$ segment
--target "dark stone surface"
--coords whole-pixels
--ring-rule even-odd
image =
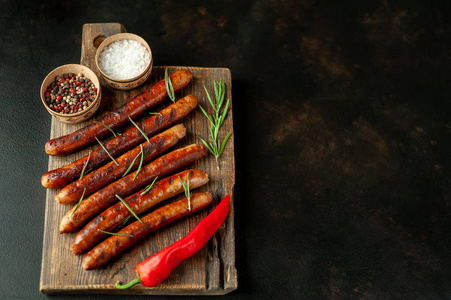
[[[79,62],[82,24],[96,22],[119,22],[148,41],[152,48],[156,65],[179,65],[213,67],[228,67],[232,69],[237,172],[236,202],[237,262],[239,289],[225,298],[234,299],[451,299],[451,184],[450,180],[451,122],[451,1],[210,1],[47,1],[43,3],[8,0],[0,2],[0,165],[0,189],[2,193],[0,204],[0,299],[120,299],[112,296],[46,296],[39,293],[45,190],[40,184],[40,177],[48,168],[44,145],[48,138],[51,118],[39,100],[39,88],[42,80],[49,71],[62,64]]]

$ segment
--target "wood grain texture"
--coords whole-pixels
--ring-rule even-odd
[[[81,265],[83,256],[74,256],[68,247],[76,234],[60,234],[58,230],[60,220],[71,207],[59,204],[54,200],[58,190],[47,190],[46,201],[44,234],[40,289],[43,293],[54,294],[144,294],[167,295],[217,295],[229,293],[237,288],[237,272],[235,266],[235,244],[233,195],[235,179],[234,139],[232,134],[220,159],[220,171],[216,169],[215,157],[211,154],[186,168],[194,168],[207,172],[211,180],[207,185],[195,190],[195,192],[210,191],[215,198],[211,206],[199,212],[175,222],[149,236],[101,269],[92,271],[84,271]],[[203,249],[179,265],[165,281],[156,288],[146,288],[139,284],[128,290],[118,290],[113,286],[116,281],[127,282],[136,278],[135,267],[141,261],[187,235],[192,228],[215,207],[220,200],[229,193],[232,198],[231,210],[225,223]],[[219,68],[177,67],[167,66],[169,73],[182,69],[189,69],[194,75],[193,81],[184,89],[176,95],[178,99],[188,94],[193,94],[204,108],[211,110],[203,89],[203,84],[213,93],[213,80],[224,79],[227,88],[226,97],[230,99],[230,108],[220,133],[221,140],[233,127],[231,81],[230,69]],[[130,91],[120,91],[109,88],[100,78],[103,91],[103,100],[98,112],[90,121],[78,124],[65,124],[52,118],[50,138],[55,138],[74,131],[97,119],[103,114],[126,103],[129,99],[149,88],[164,77],[165,66],[154,66],[151,76],[142,86]],[[107,37],[116,33],[125,32],[125,28],[121,24],[111,23],[107,24],[84,24],[83,35],[81,64],[88,66],[98,74],[94,64],[95,48],[95,39],[100,36]],[[201,143],[198,137],[208,138],[209,124],[198,108],[181,122],[187,127],[187,137],[174,147],[178,148],[194,143]],[[70,155],[58,157],[49,157],[48,170],[58,168],[87,154],[95,145]],[[165,100],[162,105],[155,107],[154,112],[168,105],[170,100]],[[181,195],[172,200],[182,199]]]

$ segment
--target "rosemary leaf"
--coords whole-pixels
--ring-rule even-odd
[[[141,149],[141,158],[139,166],[137,171],[136,172],[134,177],[133,180],[135,180],[142,167],[144,155],[143,150],[142,144],[140,145]]]
[[[115,132],[108,126],[107,125],[102,123],[102,122],[95,121],[95,123],[101,124],[103,126],[111,132],[114,136],[115,137],[117,136]]]
[[[132,216],[128,216],[121,224],[121,225],[118,226],[118,228],[124,227],[131,217]]]
[[[224,109],[223,113],[220,118],[219,126],[222,126],[223,123],[227,114],[229,105],[229,98],[226,103],[225,109]]]
[[[209,115],[208,114],[203,108],[201,105],[198,105],[201,110],[203,113],[211,123],[212,124],[214,123],[212,117]]]
[[[152,188],[154,184],[158,178],[158,176],[156,176],[152,183],[146,187],[142,193],[139,195],[143,195],[149,192]]]
[[[216,107],[217,109],[215,110],[218,110],[220,106],[218,103],[218,99],[220,99],[220,94],[218,92],[218,88],[215,80],[214,82],[214,90],[216,98]]]
[[[223,150],[232,132],[232,130],[231,130],[224,139],[220,148],[220,151],[218,151],[222,153]]]
[[[175,102],[175,98],[174,91],[173,87],[172,82],[168,74],[167,68],[166,67],[165,74],[165,82],[166,90],[170,99],[174,102]]]
[[[162,116],[163,115],[159,112],[149,112],[150,115],[158,115]]]
[[[199,137],[208,150],[212,153],[214,152],[205,140]]]
[[[77,204],[75,208],[72,212],[71,215],[71,219],[73,215],[80,205],[84,197],[85,191],[86,193],[86,188],[84,188],[84,190],[80,199]]]
[[[187,178],[187,183],[185,184],[183,180],[182,180],[180,176],[178,176],[181,182],[185,192],[185,197],[187,198],[188,202],[188,211],[191,211],[191,206],[190,195],[191,197],[189,186],[189,173],[188,171]]]
[[[216,107],[213,102],[211,98],[209,93],[206,88],[205,85],[203,86],[206,93],[208,99],[211,105],[216,112]]]
[[[115,196],[119,199],[130,212],[134,217],[142,223],[143,223],[143,222],[130,207],[125,201],[125,200],[120,197],[120,196],[116,194]]]
[[[128,234],[123,234],[110,232],[101,230],[102,229],[98,229],[98,231],[103,233],[106,234],[118,236],[125,236],[133,238],[135,236]]]
[[[79,180],[81,180],[84,175],[84,174],[86,170],[86,168],[89,162],[91,156],[91,152],[90,150],[88,157],[88,158],[84,164],[83,168],[81,172]]]
[[[132,168],[136,160],[141,153],[140,151],[135,157],[132,162],[128,168],[122,176],[123,177],[125,177]]]
[[[149,139],[142,129],[129,117],[128,117],[130,121],[139,131],[144,137],[149,143]]]
[[[101,142],[99,140],[96,136],[95,138],[102,148],[108,155],[116,164],[117,165],[119,165],[112,155],[111,155]]]
[[[222,79],[220,80],[221,88],[222,92],[219,97],[221,100],[220,105],[218,106],[222,106],[223,102],[223,101],[225,98],[225,84],[223,80]]]

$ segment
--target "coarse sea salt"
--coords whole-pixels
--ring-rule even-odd
[[[150,62],[150,54],[144,45],[137,41],[131,40],[119,40],[107,46],[99,55],[99,68],[108,76],[117,79],[121,79],[121,80],[134,78],[144,72]]]

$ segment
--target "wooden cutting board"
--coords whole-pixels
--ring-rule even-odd
[[[194,192],[211,192],[214,197],[213,203],[203,210],[177,221],[147,237],[101,269],[92,271],[85,271],[82,267],[83,256],[76,256],[70,251],[69,247],[76,234],[60,234],[58,229],[60,221],[72,205],[65,206],[56,202],[55,197],[59,190],[47,190],[46,199],[44,236],[40,286],[41,292],[48,294],[143,294],[166,295],[217,295],[229,293],[237,288],[237,272],[235,266],[235,244],[233,195],[235,180],[234,139],[232,134],[220,158],[220,171],[217,170],[214,156],[210,154],[185,169],[198,169],[208,173],[210,180],[207,185],[194,190]],[[225,97],[230,99],[230,108],[222,128],[221,140],[233,127],[231,80],[230,70],[223,68],[210,68],[162,66],[154,66],[150,77],[142,86],[130,91],[121,91],[110,88],[102,80],[99,73],[96,69],[94,60],[96,48],[103,39],[117,33],[125,32],[125,27],[117,23],[102,23],[98,24],[84,24],[83,29],[81,63],[95,71],[101,80],[102,94],[102,104],[93,119],[81,124],[66,124],[52,118],[50,139],[70,133],[97,119],[103,114],[122,105],[132,98],[164,78],[165,67],[171,73],[181,69],[189,69],[194,75],[193,81],[177,95],[177,100],[188,94],[193,94],[204,108],[210,108],[202,85],[213,95],[213,80],[224,79],[227,89]],[[203,249],[179,265],[167,279],[156,288],[147,288],[139,284],[128,290],[117,290],[114,285],[116,281],[128,282],[137,277],[135,270],[136,265],[149,256],[168,246],[188,234],[191,229],[214,208],[221,199],[228,194],[232,196],[231,210],[225,223]],[[194,143],[202,144],[198,137],[208,138],[209,123],[198,108],[181,121],[187,128],[187,137],[170,150]],[[53,170],[74,161],[88,153],[92,146],[71,155],[59,157],[49,157],[48,169]],[[151,111],[157,111],[170,103],[167,99],[162,105],[156,107]],[[171,200],[182,199],[181,195]],[[158,56],[153,61],[158,64]]]

